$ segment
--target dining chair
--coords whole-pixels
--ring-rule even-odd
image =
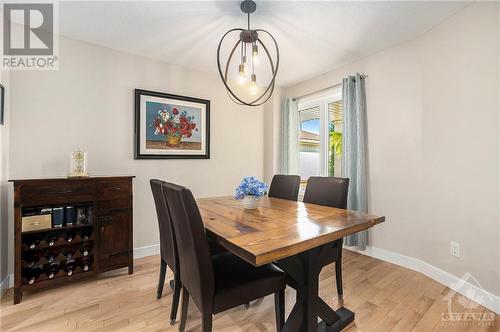
[[[284,324],[284,290],[286,286],[284,273],[272,264],[255,267],[229,252],[211,256],[205,231],[199,210],[191,191],[184,187],[169,183],[165,183],[162,188],[167,200],[167,206],[172,217],[172,222],[179,255],[180,274],[182,285],[181,321],[179,325],[179,331],[184,332],[186,323],[189,300],[190,296],[202,314],[202,331],[207,332],[212,330],[213,315],[274,293],[275,303],[276,326],[279,331]]]
[[[180,273],[178,255],[170,213],[167,208],[167,203],[163,193],[162,185],[167,182],[153,178],[150,182],[156,209],[159,226],[160,240],[160,272],[157,290],[157,299],[161,298],[165,281],[167,266],[170,268],[174,275],[172,287],[173,291],[173,296],[170,317],[170,324],[175,325],[181,289]],[[211,255],[215,255],[222,252],[226,252],[225,249],[209,237],[209,246]]]
[[[297,201],[299,191],[300,183],[300,176],[296,175],[274,175],[269,189],[268,196],[269,197],[284,199],[288,200]]]
[[[165,281],[167,265],[170,268],[174,275],[173,292],[173,296],[170,317],[170,324],[173,325],[176,320],[181,288],[180,275],[180,270],[178,267],[178,255],[170,216],[163,193],[162,187],[163,181],[156,179],[151,179],[150,184],[156,209],[159,227],[160,245],[160,272],[159,281],[157,289],[157,299],[161,298]]]
[[[303,199],[303,203],[309,203],[343,209],[347,209],[347,202],[349,182],[349,178],[331,177],[309,177]],[[342,257],[343,237],[333,242],[333,250],[331,254],[324,263],[323,266],[330,264],[335,262],[335,268],[337,292],[339,297],[343,298],[342,271]]]

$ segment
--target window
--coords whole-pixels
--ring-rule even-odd
[[[303,182],[306,182],[310,176],[341,176],[342,127],[342,110],[341,87],[337,87],[327,91],[299,99],[298,105],[299,111],[299,157],[300,165],[299,173]]]
[[[317,176],[321,174],[320,167],[320,114],[318,106],[306,109],[299,110],[299,169],[302,180],[306,180],[311,176]]]

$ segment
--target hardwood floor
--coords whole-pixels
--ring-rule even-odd
[[[1,298],[0,331],[177,331],[179,325],[170,326],[168,321],[172,292],[166,284],[162,299],[156,300],[156,291],[159,269],[159,255],[135,260],[135,273],[129,276],[126,270],[115,271],[91,280],[42,291],[25,292],[22,303],[12,306],[12,288]],[[344,284],[344,305],[356,313],[356,320],[347,331],[500,331],[500,317],[496,315],[492,326],[479,326],[476,322],[446,326],[441,316],[448,311],[448,302],[443,299],[450,293],[453,312],[491,313],[490,311],[421,274],[398,266],[350,251],[344,250],[343,274]],[[251,303],[249,309],[239,307],[215,316],[213,330],[230,332],[243,331],[273,331],[275,327],[272,296]],[[321,273],[320,295],[332,308],[341,305],[336,295],[333,265],[328,265]],[[201,320],[198,310],[191,300],[187,325],[187,331],[199,331]],[[295,300],[294,290],[287,288],[286,304],[288,315]],[[166,278],[170,280],[171,274],[169,270]]]

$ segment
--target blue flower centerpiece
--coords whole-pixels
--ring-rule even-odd
[[[267,194],[268,187],[265,183],[260,181],[254,176],[248,176],[243,178],[243,179],[239,185],[236,189],[234,197],[237,200],[243,200],[243,205],[245,209],[254,209],[257,207],[257,203],[259,199]]]

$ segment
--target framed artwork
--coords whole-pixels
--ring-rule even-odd
[[[208,100],[144,90],[135,89],[135,159],[209,159],[210,155],[210,101]]]
[[[4,86],[0,84],[0,125],[3,125],[4,123],[4,117],[5,111],[4,107],[5,103],[5,91]]]

